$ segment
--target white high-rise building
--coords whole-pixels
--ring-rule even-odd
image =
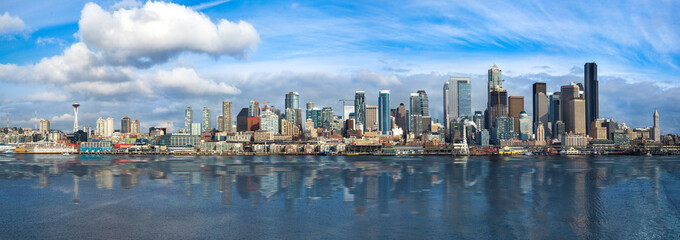
[[[106,128],[105,137],[112,137],[114,132],[114,127],[115,127],[114,123],[114,119],[110,117],[106,119]]]
[[[275,134],[279,132],[279,117],[273,112],[269,109],[266,109],[260,113],[260,129],[269,132],[275,133]]]
[[[107,138],[113,136],[114,127],[113,118],[110,118],[104,119],[100,117],[97,121],[96,124],[95,135],[99,135],[99,136]]]
[[[103,118],[102,119],[101,117],[97,119],[96,124],[95,135],[103,136],[106,128],[105,126],[106,122]]]
[[[349,119],[349,115],[354,112],[354,106],[352,105],[344,105],[343,108],[343,120],[345,120]]]
[[[191,107],[190,106],[186,108],[185,113],[185,130],[186,132],[190,132],[192,131],[192,127],[191,125],[193,122],[193,111]]]
[[[130,123],[130,132],[133,133],[140,133],[140,124],[139,120],[135,119],[132,119]]]
[[[212,129],[211,120],[211,112],[209,108],[208,107],[204,107],[202,111],[202,131],[204,132],[208,132]]]
[[[49,132],[50,130],[50,121],[46,119],[41,119],[39,123],[39,131],[43,134],[45,134]]]

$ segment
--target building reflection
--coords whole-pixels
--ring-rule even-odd
[[[85,159],[78,161],[40,161],[27,159],[20,161],[0,164],[0,176],[4,179],[36,179],[32,184],[44,191],[64,182],[53,179],[63,177],[72,177],[73,204],[93,204],[90,191],[108,191],[112,194],[123,194],[127,191],[148,191],[159,187],[177,189],[178,196],[171,196],[183,201],[209,201],[226,208],[241,207],[283,206],[282,212],[292,214],[310,210],[307,206],[333,203],[356,215],[372,215],[386,217],[409,215],[418,216],[438,216],[449,226],[472,226],[470,221],[485,221],[486,227],[477,230],[488,232],[492,238],[551,238],[551,228],[558,226],[573,234],[563,238],[602,238],[601,231],[607,202],[604,192],[610,188],[633,180],[646,182],[650,187],[648,197],[659,203],[662,174],[680,170],[680,166],[671,161],[612,161],[605,158],[576,157],[563,159],[517,158],[508,157],[490,158],[469,158],[461,159],[434,158],[434,159],[374,161],[276,162],[239,161],[216,158],[202,158],[153,162],[145,161],[119,161],[111,158]],[[200,199],[194,197],[194,189],[200,189]],[[526,231],[526,226],[532,226],[533,231]],[[183,187],[184,199],[180,196]]]

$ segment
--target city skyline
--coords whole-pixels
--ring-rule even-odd
[[[462,5],[434,6],[424,3],[401,7],[390,5],[385,10],[413,7],[424,12],[422,16],[441,17],[444,21],[429,19],[413,22],[405,15],[378,27],[376,33],[366,33],[367,26],[348,21],[353,15],[342,11],[355,6],[363,22],[378,21],[386,17],[383,11],[367,6],[304,3],[273,4],[254,11],[248,3],[217,1],[214,5],[180,4],[122,2],[128,4],[125,11],[110,3],[70,3],[60,7],[69,8],[62,20],[45,23],[50,17],[29,14],[23,5],[9,1],[2,3],[0,21],[25,26],[18,30],[0,29],[0,86],[4,89],[0,109],[0,118],[4,124],[8,113],[12,126],[33,127],[36,110],[40,119],[50,119],[52,128],[67,130],[74,124],[71,103],[78,101],[82,106],[79,113],[80,126],[95,126],[98,118],[113,117],[117,121],[128,114],[139,120],[142,129],[164,125],[167,120],[180,122],[184,109],[190,105],[197,113],[203,106],[220,113],[222,101],[233,101],[233,116],[253,99],[283,109],[285,93],[299,92],[299,102],[332,107],[338,114],[343,108],[337,99],[351,99],[356,91],[365,91],[365,105],[378,105],[378,91],[391,90],[390,109],[397,108],[400,102],[408,104],[410,93],[423,89],[428,93],[431,116],[443,122],[442,85],[452,76],[470,77],[473,112],[486,110],[486,71],[495,63],[503,70],[503,87],[510,96],[524,96],[524,110],[533,118],[531,84],[545,81],[548,93],[560,91],[560,87],[571,82],[584,83],[584,62],[598,63],[599,99],[599,117],[628,123],[632,127],[652,126],[649,114],[658,108],[662,133],[678,133],[680,123],[674,120],[679,116],[676,73],[680,60],[678,39],[677,17],[661,9],[677,9],[677,2],[661,8],[642,7],[630,14],[637,15],[653,14],[660,22],[642,24],[643,28],[668,30],[626,40],[617,35],[596,41],[579,40],[569,35],[577,32],[565,27],[566,33],[538,33],[501,24],[501,29],[490,29],[491,25],[499,22],[498,16],[508,16],[511,21],[525,21],[532,11],[542,7],[552,10],[561,6],[533,6],[522,12],[516,9],[527,4],[521,3],[476,22],[486,30],[482,38],[494,44],[471,40],[483,33],[471,31],[475,27],[462,25],[463,20],[471,18]],[[190,41],[160,47],[158,51],[143,50],[146,39],[139,39],[141,46],[117,45],[105,41],[90,24],[96,20],[108,20],[114,31],[118,19],[111,17],[113,12],[138,11],[134,7],[157,11],[178,10],[204,24],[216,26],[223,18],[239,28],[237,43],[219,38],[206,40],[226,44],[225,48],[205,49]],[[312,27],[322,23],[298,24],[298,31],[266,14],[276,7],[287,9],[282,17],[304,23],[307,18],[296,17],[301,11],[321,20],[340,11],[338,17],[325,19],[327,23],[342,23],[339,36],[333,39],[328,30],[319,30]],[[536,27],[557,23],[546,13],[536,15]],[[589,40],[601,35],[594,33],[603,26],[594,26],[579,35]],[[365,34],[367,39],[350,40],[350,28]],[[395,33],[402,29],[422,39],[418,40]],[[582,21],[574,17],[560,20],[582,26]],[[83,71],[89,66],[102,71],[104,75]],[[608,14],[597,14],[588,19],[602,20]],[[618,26],[613,29],[631,33],[630,27]],[[438,7],[450,10],[456,16],[446,16]],[[415,26],[433,26],[431,34]],[[378,13],[375,19],[366,19],[365,13]],[[211,121],[215,129],[218,114],[213,113]],[[59,67],[54,73],[42,72],[55,66]],[[601,25],[611,27],[613,20],[603,21]],[[123,50],[137,50],[131,55],[125,55]],[[104,65],[92,65],[94,60],[102,60]],[[461,52],[455,57],[443,56],[454,52]],[[571,10],[572,17],[584,11]],[[181,30],[183,26],[170,26]],[[341,9],[328,10],[329,6]],[[642,46],[653,46],[647,50]]]

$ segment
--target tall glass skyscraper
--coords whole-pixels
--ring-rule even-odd
[[[252,100],[249,102],[248,115],[250,117],[259,117],[260,113],[259,103],[256,101]]]
[[[191,130],[191,123],[193,123],[193,111],[191,107],[189,105],[185,110],[185,131],[190,132]]]
[[[378,108],[379,112],[378,121],[379,119],[379,128],[382,134],[388,134],[391,130],[391,121],[390,98],[390,90],[381,90],[379,94],[378,104],[379,104]]]
[[[461,117],[467,116],[471,116],[471,89],[469,77],[452,77],[444,84],[443,91],[443,95],[444,125],[447,130],[448,135],[451,135],[452,126],[450,126],[452,121]]]
[[[423,116],[429,116],[429,100],[427,94],[424,90],[418,90],[417,92],[419,96],[420,102],[420,114]]]
[[[202,111],[202,132],[208,132],[210,131],[212,126],[211,123],[211,113],[209,108],[208,107],[204,107]]]
[[[485,116],[485,127],[489,129],[496,127],[496,118],[498,117],[507,116],[507,92],[503,89],[503,85],[502,72],[495,63],[488,71],[488,97],[487,108]]]
[[[298,109],[299,107],[299,94],[296,92],[289,92],[289,93],[285,95],[285,108]]]
[[[584,78],[586,118],[586,132],[589,132],[589,129],[592,122],[599,118],[599,106],[598,87],[597,68],[597,64],[594,62],[590,63],[586,63],[584,67]]]
[[[409,108],[410,117],[409,121],[410,125],[410,130],[408,131],[418,136],[423,132],[421,125],[422,125],[422,117],[421,110],[420,97],[418,93],[411,93],[410,98],[410,110]]]
[[[471,86],[469,78],[465,78],[467,79],[457,80],[458,92],[458,117],[467,116],[472,116],[471,99]]]
[[[356,128],[365,131],[366,127],[366,109],[365,96],[365,92],[363,91],[356,91],[355,94],[355,102],[354,100],[355,108],[355,117],[356,121],[354,122],[358,125],[359,123],[361,126],[360,128]]]

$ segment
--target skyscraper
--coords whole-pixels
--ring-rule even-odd
[[[521,111],[519,115],[519,130],[520,136],[523,141],[526,141],[530,139],[533,134],[532,132],[533,126],[533,122],[532,120],[525,111]]]
[[[476,127],[475,131],[480,131],[483,129],[485,129],[484,124],[484,116],[481,111],[475,111],[475,113],[473,116],[473,120],[475,123]]]
[[[485,126],[490,129],[495,128],[497,123],[496,118],[499,117],[503,117],[507,116],[507,92],[503,88],[502,72],[495,63],[488,71],[488,97],[487,108],[485,116]]]
[[[133,120],[130,120],[130,133],[140,133],[140,124],[139,120],[135,119],[131,119]]]
[[[296,92],[289,92],[289,93],[285,95],[285,108],[298,109],[299,109],[299,94]]]
[[[409,131],[408,130],[407,122],[407,111],[404,103],[400,103],[398,108],[397,109],[395,117],[395,124],[405,132]]]
[[[502,70],[499,69],[496,64],[494,64],[491,69],[488,70],[488,91],[490,92],[494,90],[501,90],[503,89]]]
[[[381,90],[379,94],[378,104],[378,114],[379,128],[382,134],[388,134],[391,130],[390,106],[390,90]]]
[[[223,117],[224,116],[221,115],[217,116],[217,131],[221,132],[224,131],[223,124]]]
[[[562,105],[562,120],[565,125],[565,132],[570,132],[578,134],[586,134],[585,117],[585,101],[582,97],[580,93],[580,87],[574,83],[570,85],[566,85],[561,87],[561,94],[560,101]]]
[[[50,121],[46,119],[41,119],[39,122],[39,130],[42,134],[46,134],[49,133],[50,129]]]
[[[191,107],[189,105],[185,110],[185,124],[184,122],[186,132],[191,132],[191,123],[193,123],[193,111]]]
[[[445,128],[450,130],[450,122],[458,118],[471,115],[471,90],[469,77],[452,77],[444,84],[443,92],[444,124]]]
[[[409,118],[410,128],[409,132],[415,134],[413,135],[418,136],[423,133],[422,124],[422,114],[419,94],[415,93],[411,93],[409,101],[410,103],[410,107],[409,111],[410,115]]]
[[[421,115],[424,116],[429,116],[429,100],[427,94],[424,90],[418,90],[417,92],[419,96],[420,103],[420,107]]]
[[[508,100],[507,91],[503,90],[498,91],[492,91],[490,94],[490,99],[488,112],[485,117],[486,122],[485,124],[487,128],[495,128],[497,123],[496,118],[501,117],[506,117],[508,114]]]
[[[249,102],[249,106],[248,110],[249,112],[248,116],[251,117],[257,117],[260,115],[260,111],[259,104],[257,101],[252,100],[250,101]]]
[[[126,116],[121,119],[121,133],[131,133],[130,128],[131,125],[130,118]]]
[[[345,120],[349,119],[350,114],[354,112],[354,106],[352,105],[343,105],[343,120]]]
[[[112,137],[114,132],[114,119],[110,117],[106,119],[106,131],[107,137]]]
[[[100,117],[100,118],[97,119],[96,124],[95,135],[97,135],[105,137],[106,131],[106,120]]]
[[[586,123],[586,130],[588,131],[592,122],[599,118],[599,99],[597,65],[594,61],[593,63],[585,63],[584,68],[584,77],[585,99]]]
[[[514,131],[518,134],[520,134],[520,115],[524,110],[524,97],[522,96],[510,96],[509,99],[509,116],[513,118],[514,122]]]
[[[562,120],[561,113],[561,100],[560,102],[561,93],[559,92],[555,92],[550,96],[549,113],[549,122],[550,122],[554,125],[557,121],[561,121]]]
[[[540,82],[537,82],[533,84],[533,115],[534,128],[536,127],[536,123],[541,122],[544,126],[544,130],[548,129],[548,125],[549,121],[548,116],[549,103],[547,95],[546,83]]]
[[[211,120],[211,113],[209,108],[208,107],[204,107],[202,111],[202,131],[204,132],[208,132],[212,129]]]
[[[365,128],[368,132],[368,130],[373,131],[377,130],[379,125],[378,121],[379,121],[378,115],[379,109],[378,111],[378,106],[366,105],[366,124]]]
[[[363,91],[356,91],[355,94],[354,106],[355,110],[355,116],[356,122],[355,120],[356,129],[365,131],[366,127],[367,127],[366,122],[366,113],[365,92]]]
[[[260,115],[260,129],[268,132],[277,133],[279,132],[279,118],[275,113],[268,109],[265,109]]]
[[[235,129],[232,129],[232,120],[233,122],[232,113],[232,102],[228,101],[223,101],[222,104],[222,122],[217,124],[221,124],[222,126],[223,131],[228,132],[234,132]]]

